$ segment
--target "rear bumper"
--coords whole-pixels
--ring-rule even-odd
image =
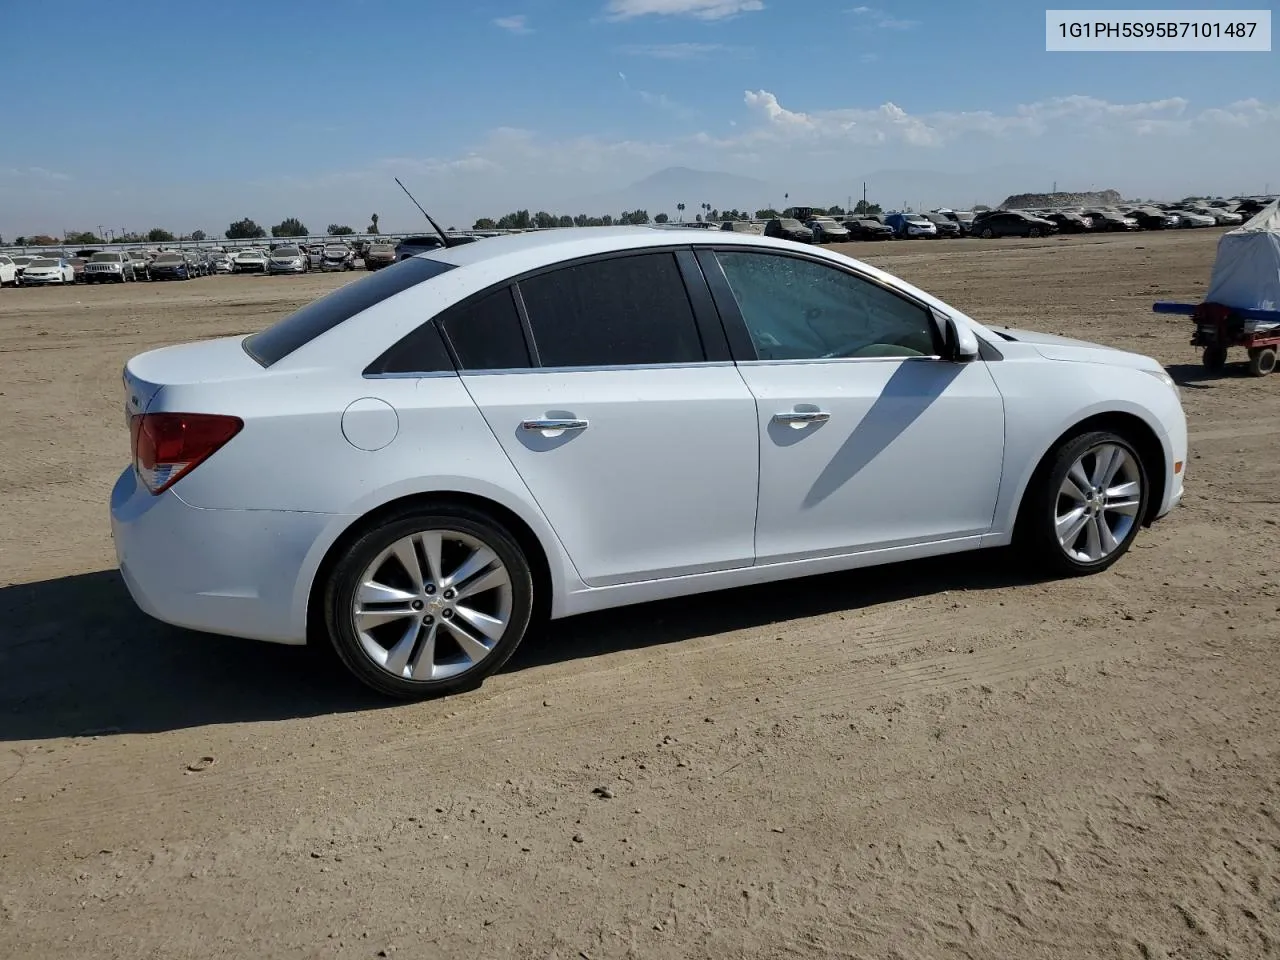
[[[142,486],[132,468],[127,468],[115,483],[110,504],[111,528],[120,572],[133,600],[144,613],[175,626],[207,632],[294,645],[305,644],[306,593],[310,585],[299,583],[305,559],[323,531],[336,519],[332,515],[289,511],[200,509],[187,504],[171,490],[154,497]]]

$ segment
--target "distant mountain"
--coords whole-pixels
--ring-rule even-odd
[[[665,212],[674,219],[678,216],[676,203],[686,203],[685,219],[693,219],[705,201],[717,209],[745,209],[752,212],[766,207],[846,205],[861,199],[862,183],[867,182],[867,199],[889,211],[903,208],[928,209],[944,205],[962,209],[979,202],[992,206],[1022,184],[1052,183],[1053,173],[1034,166],[1005,164],[970,172],[940,171],[917,169],[881,169],[863,175],[852,171],[838,182],[799,170],[774,183],[749,176],[677,166],[665,168],[617,190],[565,199],[548,205],[547,209],[560,213],[598,215],[641,209],[653,216]]]
[[[753,211],[773,202],[781,202],[781,195],[774,201],[770,197],[771,186],[766,181],[729,173],[699,170],[683,167],[668,167],[617,190],[569,199],[553,204],[551,208],[558,212],[594,215],[609,213],[616,215],[625,210],[646,209],[652,217],[664,212],[675,219],[678,214],[676,204],[686,204],[685,219],[691,219],[700,212],[700,205],[705,202],[717,209],[746,207]]]

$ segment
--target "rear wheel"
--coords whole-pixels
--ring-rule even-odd
[[[503,665],[518,646],[529,624],[533,603],[533,580],[529,563],[511,533],[483,513],[466,507],[445,506],[401,512],[361,534],[346,550],[333,569],[324,592],[325,622],[330,641],[342,663],[363,683],[382,694],[403,699],[422,699],[476,686]]]
[[[992,230],[989,227],[982,230],[981,236],[986,239],[991,239],[994,235]]]
[[[1277,363],[1277,352],[1275,348],[1258,348],[1249,350],[1249,371],[1254,376],[1266,376],[1275,370]]]
[[[1041,236],[1041,232],[1040,228],[1036,227],[1031,227],[1028,234],[1029,238],[1037,238]]]
[[[1091,574],[1107,569],[1129,550],[1144,517],[1149,497],[1148,474],[1137,450],[1123,437],[1111,431],[1090,431],[1063,442],[1043,469],[1037,471],[1022,505],[1017,540],[1028,561],[1049,573],[1068,576]]]

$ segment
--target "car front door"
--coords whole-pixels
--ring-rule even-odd
[[[667,251],[607,257],[561,266],[498,289],[474,305],[463,305],[442,322],[445,334],[456,354],[465,385],[587,585],[603,586],[752,565],[759,449],[754,400],[731,360],[725,336],[691,253]],[[703,285],[686,287],[685,273]]]
[[[930,309],[875,279],[829,261],[781,253],[727,249],[699,256],[725,321],[740,371],[756,400],[761,449],[755,550],[757,564],[947,541],[974,544],[992,525],[1004,453],[1004,404],[984,361],[952,362],[941,357],[939,334]]]

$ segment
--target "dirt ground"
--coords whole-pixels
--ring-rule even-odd
[[[507,669],[470,695],[410,706],[381,703],[306,651],[184,633],[139,615],[115,574],[107,518],[109,488],[128,457],[119,372],[128,356],[167,342],[251,331],[352,276],[218,277],[183,283],[0,292],[0,491],[0,956],[54,958],[312,957],[725,958],[1247,958],[1280,955],[1280,377],[1203,376],[1184,319],[1152,315],[1153,299],[1197,299],[1206,286],[1218,230],[1113,237],[856,245],[851,249],[979,317],[1105,342],[1158,356],[1181,382],[1193,443],[1184,506],[1146,533],[1111,573],[1069,582],[1027,583],[996,556],[973,555],[795,582],[781,592],[743,590],[562,621],[529,640]]]

